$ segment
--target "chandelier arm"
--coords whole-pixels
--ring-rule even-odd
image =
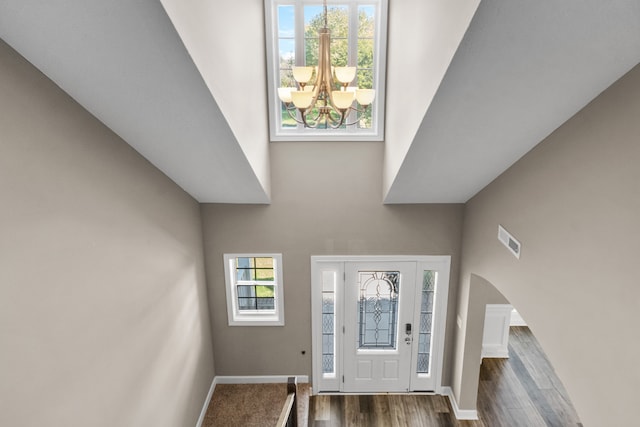
[[[314,82],[313,91],[312,89],[313,94],[311,103],[310,105],[314,107],[316,103],[320,96],[322,92],[322,91],[319,84],[318,83],[318,78],[316,75],[316,81]]]
[[[347,126],[351,126],[356,124],[360,121],[358,120],[357,120],[353,122],[348,123],[350,122],[345,122],[344,125]]]
[[[310,117],[311,120],[315,122],[315,124],[314,125],[310,125],[308,121],[308,116],[311,109],[300,109],[300,111],[302,119],[302,123],[303,123],[305,127],[314,129],[318,128],[321,122],[322,122],[321,117],[323,114],[319,109],[317,115],[314,117]]]
[[[304,126],[307,128],[315,129],[319,127],[319,124],[322,122],[319,119],[321,115],[320,113],[314,118],[311,119],[315,121],[315,125],[310,125],[307,121],[307,114],[302,113],[302,110],[301,113],[303,120]]]
[[[313,127],[308,125],[306,118],[306,109],[299,109],[299,110],[301,114],[302,120],[305,127]]]
[[[368,107],[369,106],[364,106],[362,110],[353,107],[349,107],[349,110],[354,111],[357,113],[364,113],[367,111]],[[356,116],[356,120],[350,123],[349,122],[345,122],[344,125],[349,126],[350,126],[354,125],[358,123],[360,119],[359,120]]]
[[[344,124],[346,116],[346,113],[347,109],[342,109],[344,110],[339,110],[340,114],[340,121],[334,126],[331,127],[335,129],[336,129],[340,127]]]
[[[294,118],[298,123],[303,124],[306,128],[317,129],[323,121],[321,118],[323,115],[325,118],[324,122],[332,129],[336,129],[340,127],[344,122],[346,115],[346,110],[343,112],[332,107],[327,107],[331,109],[323,112],[319,110],[317,114],[313,117],[309,118],[307,116],[309,115],[310,109],[299,109],[302,118],[302,122],[296,118]],[[331,116],[331,112],[336,112],[340,114],[340,119],[339,121],[335,119]],[[316,124],[311,125],[307,119],[311,119]]]
[[[292,119],[299,124],[304,124],[304,122],[297,118],[297,115],[292,114],[292,111],[297,111],[297,108],[296,110],[295,105],[292,109],[290,106],[292,105],[289,103],[284,103],[286,110],[290,118]]]
[[[360,109],[353,107],[349,107],[350,110],[359,113],[365,113],[368,109],[369,105],[365,105],[367,106],[363,106],[362,109]]]
[[[290,118],[294,120],[297,124],[302,124],[306,127],[311,128],[317,128],[319,124],[319,120],[322,114],[319,110],[314,117],[310,117],[311,121],[316,122],[313,126],[308,123],[307,118],[311,109],[297,109],[295,106],[291,108],[291,103],[284,103],[287,112]],[[302,120],[298,119],[297,114],[293,114],[294,111],[300,111]],[[332,122],[335,122],[332,117]]]
[[[322,114],[320,110],[316,109],[317,111],[315,116],[308,117],[308,119],[310,119],[315,122],[319,120]],[[306,114],[306,116],[309,116],[312,110],[308,110],[308,111]]]
[[[328,126],[332,129],[337,129],[343,125],[345,120],[346,116],[347,109],[343,110],[340,110],[333,107],[325,113],[326,117],[326,122]],[[339,114],[339,119],[335,119],[331,114],[333,112]]]
[[[343,125],[350,126],[357,124],[359,121],[359,118],[352,122],[346,122],[347,112],[354,111],[357,113],[364,113],[368,110],[368,106],[365,106],[361,109],[350,107],[342,111],[336,108],[331,105],[327,105],[328,110],[323,114],[320,109],[314,108],[317,112],[314,117],[308,117],[312,110],[313,109],[297,109],[296,107],[292,107],[290,103],[284,103],[289,117],[298,123],[310,128],[318,128],[321,116],[324,115],[328,121],[328,125],[333,129],[337,129]],[[303,120],[298,119],[296,114],[295,116],[292,111],[300,111]],[[334,118],[331,114],[333,112],[339,114],[339,120]],[[316,123],[315,125],[310,125],[309,120]]]

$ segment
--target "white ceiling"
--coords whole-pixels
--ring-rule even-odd
[[[0,37],[20,53],[71,96],[195,198],[202,202],[268,203],[268,192],[261,184],[222,113],[160,2],[155,0],[0,0]]]
[[[0,5],[0,37],[200,202],[268,203],[268,130],[261,124],[248,133],[242,127],[237,106],[227,97],[234,85],[233,58],[258,58],[261,65],[250,68],[255,77],[265,82],[264,44],[248,38],[217,45],[218,58],[230,58],[215,64],[202,60],[203,48],[194,49],[184,30],[194,22],[169,18],[160,1],[36,0],[1,0]],[[427,110],[414,136],[403,142],[408,148],[404,160],[385,185],[386,203],[465,202],[570,117],[640,61],[640,2],[636,0],[537,0],[482,0],[433,100],[423,100]],[[238,7],[254,8],[245,24],[263,38],[262,0],[232,1],[237,7],[217,11],[215,31],[224,35],[244,30],[236,17]],[[409,6],[410,1],[390,0],[390,13]],[[388,74],[401,73],[389,56]],[[402,104],[394,105],[388,98],[387,109],[402,109]],[[166,0],[167,11],[181,3]],[[256,102],[266,118],[266,102]],[[203,0],[191,0],[193,7],[208,4]],[[256,158],[250,139],[263,159]],[[395,35],[390,24],[389,44]],[[409,49],[404,55],[421,55]],[[403,123],[386,123],[388,129]],[[256,144],[256,131],[263,135]]]
[[[640,0],[538,0],[534,1],[482,0],[430,107],[386,196],[386,203],[465,202],[541,141],[640,61]]]

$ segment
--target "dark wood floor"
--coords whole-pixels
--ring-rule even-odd
[[[478,414],[480,419],[476,421],[457,421],[446,397],[431,395],[327,395],[313,396],[310,402],[309,427],[338,426],[386,426],[507,427],[549,426],[553,427],[582,426],[564,389],[535,338],[527,327],[511,327],[509,347],[510,359],[484,359],[481,369],[478,396]]]

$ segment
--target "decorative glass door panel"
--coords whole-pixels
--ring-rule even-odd
[[[358,314],[359,344],[357,349],[387,349],[396,350],[397,346],[398,306],[398,299],[400,271],[359,271],[358,277],[360,296],[358,302]]]

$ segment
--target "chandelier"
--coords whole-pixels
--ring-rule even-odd
[[[327,2],[324,0],[324,28],[319,29],[319,51],[317,67],[299,66],[292,68],[293,76],[297,84],[296,87],[278,87],[278,95],[290,117],[298,123],[310,128],[318,128],[320,124],[335,129],[345,125],[352,125],[359,123],[357,119],[351,123],[347,123],[346,119],[352,111],[357,114],[363,114],[375,98],[375,90],[348,86],[356,77],[356,67],[332,67],[330,49],[330,31],[327,24]],[[354,106],[355,100],[361,109]],[[311,81],[315,70],[315,81]]]

